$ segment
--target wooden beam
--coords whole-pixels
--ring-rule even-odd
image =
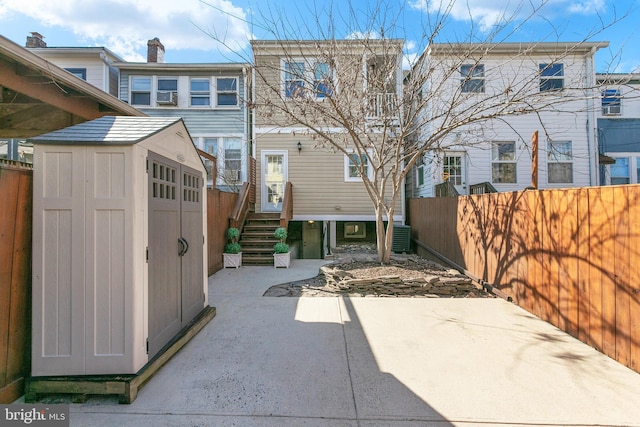
[[[535,131],[532,135],[532,178],[531,187],[534,189],[538,189],[538,173],[539,175],[538,165],[539,161],[538,160],[539,150],[538,131]]]
[[[2,66],[0,69],[0,85],[4,86],[38,100],[73,114],[84,118],[90,120],[100,117],[103,115],[99,110],[99,103],[87,98],[76,98],[67,93],[63,87],[53,80],[49,80],[45,82],[39,79],[32,79],[18,74],[13,67]]]

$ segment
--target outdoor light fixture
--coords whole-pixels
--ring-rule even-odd
[[[300,153],[302,149],[302,145],[300,141],[298,141],[297,144],[297,148],[299,153]]]

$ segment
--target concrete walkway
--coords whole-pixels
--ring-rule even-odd
[[[220,271],[209,279],[209,302],[217,308],[217,316],[147,383],[132,405],[118,405],[115,398],[94,398],[71,407],[71,426],[291,426],[359,426],[363,427],[565,425],[578,426],[640,426],[640,375],[628,369],[510,303],[497,299],[271,298],[261,296],[270,285],[316,276],[321,261],[293,260],[290,270],[256,267]]]

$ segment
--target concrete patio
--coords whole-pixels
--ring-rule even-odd
[[[209,304],[217,308],[217,316],[140,390],[137,400],[132,405],[119,405],[116,398],[102,397],[71,406],[71,426],[360,426],[487,426],[503,425],[640,426],[640,375],[502,299],[329,298],[279,298],[261,297],[269,286],[316,275],[322,260],[294,260],[289,270],[266,267],[246,267],[219,271],[209,279]]]

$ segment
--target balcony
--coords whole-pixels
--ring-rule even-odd
[[[367,119],[372,119],[376,120],[385,119],[394,119],[398,117],[398,107],[395,93],[377,93],[368,97],[366,109]]]

